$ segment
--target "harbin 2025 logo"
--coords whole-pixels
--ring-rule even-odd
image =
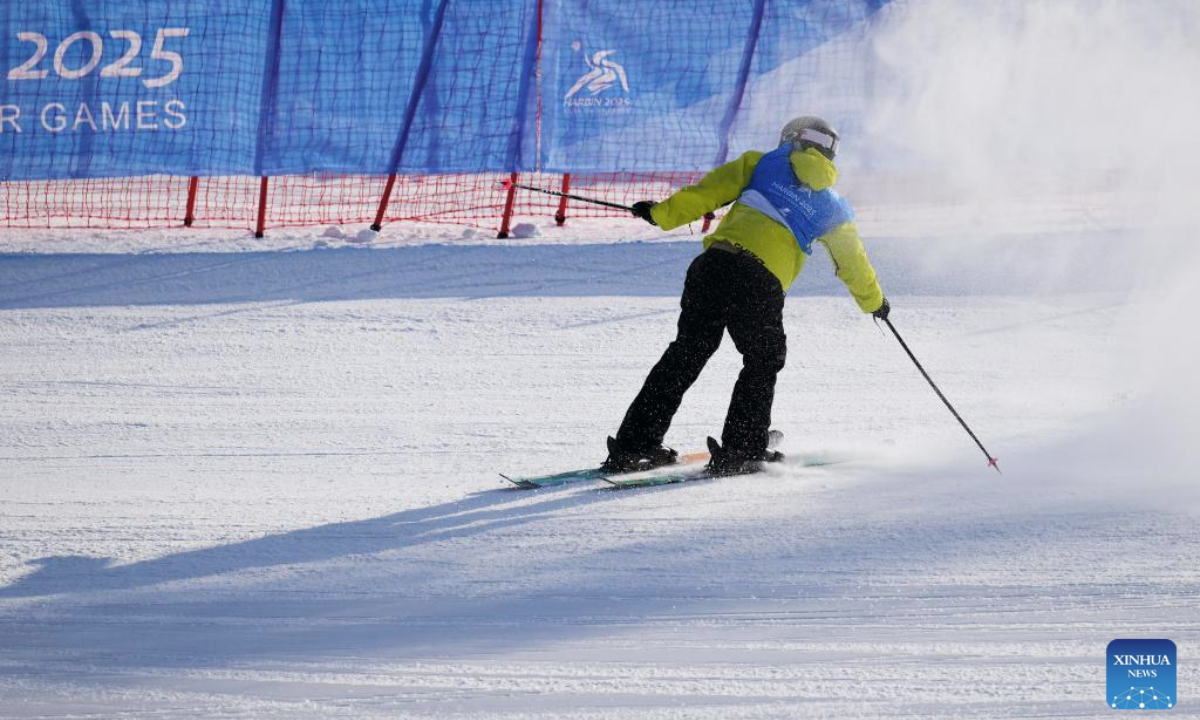
[[[1117,639],[1109,643],[1107,650],[1107,699],[1110,709],[1129,710],[1165,710],[1174,708],[1177,703],[1177,660],[1176,645],[1169,639]]]

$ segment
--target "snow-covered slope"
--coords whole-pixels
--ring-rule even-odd
[[[789,365],[781,376],[774,415],[787,452],[837,452],[851,462],[825,468],[780,468],[762,476],[622,493],[588,485],[533,492],[509,491],[495,473],[534,473],[594,464],[649,367],[672,336],[680,284],[696,243],[424,244],[263,252],[47,253],[0,257],[0,717],[245,718],[879,718],[1100,717],[1105,703],[1104,646],[1115,637],[1169,637],[1181,648],[1179,716],[1196,717],[1197,674],[1189,648],[1200,638],[1198,493],[1168,466],[1148,465],[1133,436],[1161,425],[1118,352],[1124,324],[1141,313],[1113,235],[995,239],[956,251],[952,241],[878,240],[869,245],[901,331],[1004,468],[995,474],[895,344],[857,310],[819,256],[788,298]],[[717,432],[740,361],[727,343],[687,399],[667,440],[689,450]]]

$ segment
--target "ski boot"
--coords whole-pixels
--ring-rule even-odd
[[[623,448],[616,439],[611,436],[607,438],[608,456],[600,467],[601,471],[611,474],[620,474],[644,471],[676,463],[679,456],[675,450],[660,445],[641,451],[633,451]]]
[[[773,463],[782,462],[785,456],[779,451],[768,448],[759,453],[749,453],[733,448],[724,448],[713,437],[708,437],[707,442],[711,457],[706,469],[709,474],[715,477],[721,477],[756,473],[762,471],[766,463]]]

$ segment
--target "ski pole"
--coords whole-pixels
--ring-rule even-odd
[[[554,196],[562,197],[588,203],[630,211],[633,209],[629,206],[597,199],[590,198],[574,194],[560,192],[512,182],[510,178],[500,181],[501,187],[506,190],[515,187]]]
[[[896,338],[901,346],[942,401],[966,431],[979,448],[983,451],[988,460],[988,465],[995,468],[997,472],[1001,472],[998,466],[998,458],[993,457],[987,450],[940,390],[914,355],[889,319],[885,317],[883,320]]]

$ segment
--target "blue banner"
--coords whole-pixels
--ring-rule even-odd
[[[630,11],[633,6],[620,0],[566,0],[547,5],[543,47],[544,76],[543,109],[544,168],[551,170],[596,171],[708,168],[718,155],[722,137],[720,124],[736,89],[747,41],[753,29],[753,2],[723,2],[720,14],[713,17],[711,3],[674,1],[654,4],[653,13]]]
[[[526,108],[536,89],[537,0],[426,0],[422,2],[391,0],[286,0],[279,46],[279,82],[270,106],[262,172],[269,175],[306,173],[314,170],[372,174],[477,172],[520,167]]]
[[[621,171],[707,169],[813,103],[793,108],[796,89],[852,78],[854,59],[814,66],[794,65],[862,27],[883,0],[669,0],[644,6],[620,0],[305,0],[127,0],[41,0],[5,3],[0,21],[0,180],[60,179],[144,175],[273,175],[317,172],[426,174],[520,170]],[[760,128],[755,120],[769,108],[772,117]]]
[[[246,173],[252,171],[256,149],[271,5],[234,0],[193,0],[187,3],[107,2],[100,0],[50,1],[5,3],[0,41],[3,76],[0,98],[0,179],[48,179],[120,176],[159,173],[183,175]]]
[[[706,170],[750,148],[771,150],[782,125],[792,117],[805,114],[823,115],[838,124],[854,124],[867,94],[862,76],[870,58],[864,39],[870,16],[891,0],[667,0],[645,9],[621,0],[561,0],[547,5],[543,52],[543,170],[567,172]]]

